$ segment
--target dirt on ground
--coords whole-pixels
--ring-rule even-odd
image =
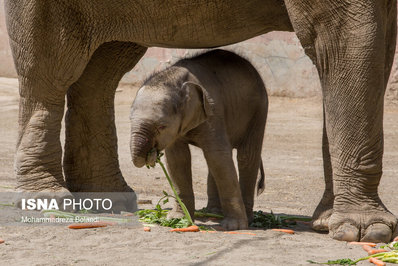
[[[0,226],[0,238],[5,240],[5,244],[0,244],[1,265],[259,265],[308,265],[307,260],[323,261],[340,258],[358,258],[366,255],[361,247],[333,240],[328,235],[315,232],[307,225],[299,224],[293,228],[297,233],[291,235],[269,230],[249,230],[256,235],[235,235],[219,233],[210,234],[200,233],[171,233],[168,228],[154,227],[151,232],[144,232],[143,227],[128,228],[116,226],[94,229],[72,230],[62,226]],[[269,113],[262,153],[266,178],[265,192],[255,199],[255,210],[272,211],[277,214],[311,216],[321,197],[324,189],[321,146],[322,126],[322,102],[319,97],[306,99],[270,97]],[[165,190],[171,192],[159,166],[154,169],[136,168],[132,165],[129,150],[129,110],[137,89],[127,86],[121,86],[116,94],[116,120],[118,136],[120,165],[126,181],[137,193],[139,200],[152,200],[152,205],[139,205],[144,209],[152,208]],[[15,181],[13,165],[15,145],[17,134],[18,104],[18,89],[17,80],[0,78],[0,191],[12,191]],[[390,100],[386,102],[384,121],[385,129],[385,146],[383,176],[379,190],[383,202],[394,214],[398,215],[397,173],[398,151],[398,104]],[[192,147],[193,176],[197,210],[206,205],[206,189],[207,167],[200,149]],[[361,265],[369,265],[369,262],[361,262]],[[65,138],[62,132],[61,141]]]

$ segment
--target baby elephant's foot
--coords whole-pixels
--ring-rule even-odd
[[[240,218],[226,217],[221,221],[221,225],[224,229],[229,230],[243,230],[248,228],[248,222],[246,218]]]

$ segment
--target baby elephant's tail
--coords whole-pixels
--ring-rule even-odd
[[[265,178],[263,164],[262,159],[260,159],[260,175],[257,185],[257,196],[258,196],[264,191],[265,187]]]

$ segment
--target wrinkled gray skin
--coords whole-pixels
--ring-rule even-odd
[[[247,228],[248,222],[252,217],[255,187],[261,161],[261,151],[268,106],[268,101],[264,85],[261,78],[253,66],[246,60],[231,52],[220,50],[214,50],[193,58],[183,60],[148,79],[139,90],[132,106],[131,117],[131,153],[134,164],[138,167],[155,164],[156,154],[165,149],[168,168],[179,195],[193,217],[195,208],[192,182],[190,144],[197,146],[202,149],[209,169],[208,180],[208,208],[219,213],[222,209],[225,217],[221,223],[225,228],[231,230]],[[239,183],[232,157],[232,149],[237,149],[237,157],[239,172]],[[177,203],[169,217],[175,218],[184,216]]]
[[[107,1],[101,0],[5,0],[7,26],[20,83],[20,104],[19,127],[15,165],[18,189],[32,191],[105,191],[132,191],[124,180],[118,166],[116,131],[114,121],[114,93],[120,78],[136,64],[150,46],[185,48],[199,48],[214,47],[234,43],[275,30],[295,31],[306,53],[317,67],[322,86],[325,124],[323,147],[326,190],[313,216],[313,227],[318,230],[329,230],[330,236],[339,240],[350,241],[355,240],[383,242],[390,240],[398,220],[385,208],[378,195],[377,189],[382,175],[384,94],[394,56],[396,37],[396,0],[301,0],[273,0],[167,1],[122,0]],[[66,139],[63,169],[60,132],[65,96],[67,94]]]

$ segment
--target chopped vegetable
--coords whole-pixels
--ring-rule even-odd
[[[349,244],[354,245],[366,245],[371,247],[375,247],[377,245],[376,243],[368,242],[357,242],[353,241],[355,242],[349,242]]]
[[[191,226],[184,228],[175,228],[170,230],[170,232],[199,232],[199,227],[195,225],[191,225]]]
[[[91,228],[106,227],[110,224],[109,223],[101,222],[93,222],[91,223],[78,223],[72,224],[67,227],[70,229],[84,229]]]
[[[312,263],[321,264],[327,264],[350,265],[355,265],[361,261],[368,260],[373,263],[377,265],[385,265],[385,263],[393,263],[398,264],[398,242],[394,241],[383,246],[380,246],[380,249],[373,249],[369,246],[372,245],[376,246],[376,243],[358,242],[351,242],[348,244],[362,245],[364,250],[371,254],[371,255],[354,260],[348,259],[343,259],[331,261],[331,260],[325,263],[320,263],[308,260],[308,262]]]
[[[309,260],[307,260],[307,262],[315,264],[319,264],[336,265],[356,265],[356,262],[348,258],[344,259],[332,260],[328,260],[328,262],[322,263]]]
[[[296,224],[296,221],[303,221],[307,222],[311,221],[311,218],[300,217],[292,216],[287,216],[275,215],[271,210],[271,213],[264,213],[264,212],[260,210],[261,211],[254,211],[253,214],[253,220],[251,224],[248,226],[253,227],[255,227],[267,229],[277,228],[288,227]]]
[[[368,254],[371,255],[377,254],[379,253],[388,252],[387,250],[383,249],[372,249],[368,251]]]
[[[372,249],[372,247],[368,245],[362,245],[362,247],[365,251],[369,253]]]
[[[272,229],[270,230],[275,231],[291,234],[295,234],[294,230],[288,229]]]
[[[369,257],[369,261],[374,264],[378,266],[385,266],[386,264],[386,263],[376,258],[372,258],[374,257],[370,258]]]

